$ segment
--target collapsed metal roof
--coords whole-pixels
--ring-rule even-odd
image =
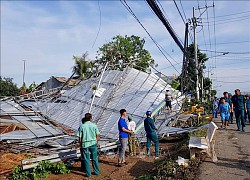
[[[169,84],[153,73],[147,73],[131,68],[127,68],[123,71],[117,70],[113,70],[105,71],[102,80],[99,79],[102,77],[93,77],[87,80],[82,81],[79,85],[69,90],[53,101],[39,102],[35,103],[37,109],[48,116],[54,121],[76,131],[79,127],[81,123],[81,118],[90,110],[91,102],[93,101],[93,106],[91,112],[93,115],[93,122],[97,124],[103,138],[112,139],[118,139],[119,134],[117,126],[117,123],[120,116],[119,110],[123,108],[127,110],[128,115],[132,115],[133,119],[136,123],[138,127],[137,130],[137,134],[143,134],[144,130],[143,126],[143,122],[145,118],[144,114],[148,110],[154,111],[152,112],[156,119],[165,109],[164,98],[165,100],[165,90],[169,89],[173,96],[176,97],[173,101],[173,108],[174,112],[165,116],[164,122],[160,121],[158,125],[162,130],[166,126],[168,121],[180,110],[183,98],[178,91],[173,89]],[[100,80],[100,89],[95,90]],[[96,92],[97,97],[93,100],[93,95]]]
[[[5,101],[1,100],[0,113],[1,117],[0,120],[0,124],[3,130],[1,132],[0,141],[12,139],[12,140],[25,139],[39,138],[44,137],[50,137],[64,134],[64,132],[60,129],[54,126],[50,123],[43,117],[38,114],[37,112],[31,111],[26,110],[18,104],[16,103],[12,100],[7,100]],[[11,130],[6,131],[12,124]]]

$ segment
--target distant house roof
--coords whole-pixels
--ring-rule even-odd
[[[58,81],[62,83],[64,83],[68,81],[68,78],[64,77],[58,77],[52,76],[52,78],[54,78]],[[77,79],[73,78],[69,80],[68,85],[70,86],[74,86],[76,83],[77,81],[78,83]]]

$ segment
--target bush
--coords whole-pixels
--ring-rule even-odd
[[[59,163],[55,163],[53,164],[49,162],[51,161],[46,160],[44,161],[39,162],[38,166],[37,166],[32,169],[24,171],[22,170],[21,166],[15,166],[14,169],[13,173],[11,174],[11,178],[9,179],[16,180],[25,180],[27,179],[36,180],[40,178],[47,178],[49,174],[53,173],[54,174],[65,174],[70,173],[70,170],[68,170],[65,164],[60,162]]]

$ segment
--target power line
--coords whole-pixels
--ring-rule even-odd
[[[176,7],[178,11],[178,12],[180,15],[182,19],[184,24],[185,24],[185,21],[181,13],[175,0],[173,0]]]
[[[228,21],[226,22],[216,23],[216,25],[227,24],[228,23],[237,22],[249,19],[249,17],[245,18],[244,18],[237,20]],[[205,25],[203,26],[207,26],[209,25]]]
[[[228,22],[235,20],[248,19],[250,16],[250,15],[246,16],[242,16],[228,19],[224,19],[218,20],[216,22],[227,22],[230,21]],[[216,21],[207,21],[208,22],[202,22],[205,23],[209,23],[210,22],[210,23],[214,22]]]
[[[215,16],[216,18],[215,13],[215,7],[214,0],[213,1],[213,10],[214,22],[213,26],[214,24],[214,43],[215,51],[217,51],[217,46],[216,33],[216,29],[215,20],[216,22]],[[215,57],[215,61],[214,65],[215,63],[215,68],[216,68],[217,64],[217,57]],[[215,70],[216,77],[217,77],[217,73],[216,69]]]
[[[98,0],[98,4],[99,14],[99,26],[97,34],[93,44],[92,47],[93,48],[99,35],[102,23],[101,15],[102,17],[101,11],[100,4],[99,0]]]
[[[242,43],[246,43],[250,42],[249,40],[247,41],[242,41],[228,42],[221,42],[217,43],[219,42],[216,43],[217,45],[222,44],[233,44]],[[206,45],[204,44],[199,44],[199,46]],[[212,45],[214,45],[213,43]]]
[[[225,54],[223,53],[232,54],[250,54],[250,52],[230,52],[226,51],[228,52],[224,51],[225,52],[220,51],[206,50],[199,49],[201,50],[199,51],[205,51],[217,53],[221,53]]]
[[[217,16],[213,15],[215,16],[210,18],[215,18],[216,17],[217,18],[229,16],[241,14],[248,13],[250,13],[250,11],[243,11],[245,12],[236,13],[224,15]]]
[[[240,81],[242,82],[236,81],[235,82],[229,81],[231,82],[219,81],[217,79],[217,82],[224,83],[246,83],[250,82],[250,81]]]
[[[179,72],[172,63],[166,56],[163,52],[159,45],[154,39],[151,35],[143,25],[134,13],[130,7],[125,0],[121,1],[123,0],[120,0],[120,1],[123,5],[138,22],[148,35],[155,44],[165,58],[172,66],[176,71],[177,72],[180,74]]]
[[[180,4],[185,18],[186,22],[188,21],[188,20],[185,13],[182,3],[182,1],[180,0]],[[192,43],[194,42],[192,34],[189,32],[188,31],[189,35],[190,39],[191,39]]]
[[[159,7],[155,1],[153,0],[146,0],[149,5],[154,12],[161,21],[163,24],[167,29],[170,34],[176,43],[182,51],[184,53],[183,43],[180,39],[175,31],[171,26],[167,20],[166,19],[164,15],[159,8]]]

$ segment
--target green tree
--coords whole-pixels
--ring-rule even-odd
[[[190,44],[188,48],[187,49],[188,60],[187,67],[186,81],[187,83],[182,86],[184,86],[183,89],[187,89],[191,90],[192,93],[195,97],[196,95],[196,63],[194,57],[194,44]],[[197,49],[198,66],[198,70],[199,82],[201,82],[201,78],[203,77],[203,73],[204,69],[206,69],[205,63],[208,59],[206,55],[207,54],[201,53],[199,49]],[[204,90],[208,90],[211,88],[211,84],[212,84],[211,80],[207,78],[205,78],[204,81],[204,86],[206,89]],[[179,76],[178,79],[179,83],[181,80],[182,76]]]
[[[38,85],[34,82],[32,82],[27,89],[28,92],[30,92],[34,91],[37,86]]]
[[[15,96],[19,94],[19,90],[16,84],[13,83],[13,78],[9,78],[3,77],[0,76],[0,95],[1,97],[6,96]]]
[[[76,74],[79,78],[84,79],[89,78],[92,74],[95,61],[94,63],[94,61],[90,61],[88,58],[88,54],[86,51],[82,56],[78,57],[77,56],[73,56],[73,60],[75,61],[75,66],[74,64],[72,72]]]
[[[178,81],[174,80],[173,80],[171,84],[171,87],[175,89],[177,89],[179,87],[180,83]]]
[[[146,71],[149,67],[150,65],[154,65],[154,61],[151,56],[149,52],[145,49],[144,48],[145,40],[140,38],[140,37],[134,35],[130,36],[125,35],[125,37],[121,36],[122,35],[118,35],[114,37],[110,40],[112,41],[105,44],[101,47],[99,49],[97,52],[97,62],[102,65],[105,64],[108,60],[110,69],[122,69],[128,65],[132,65],[137,69],[142,71]]]

